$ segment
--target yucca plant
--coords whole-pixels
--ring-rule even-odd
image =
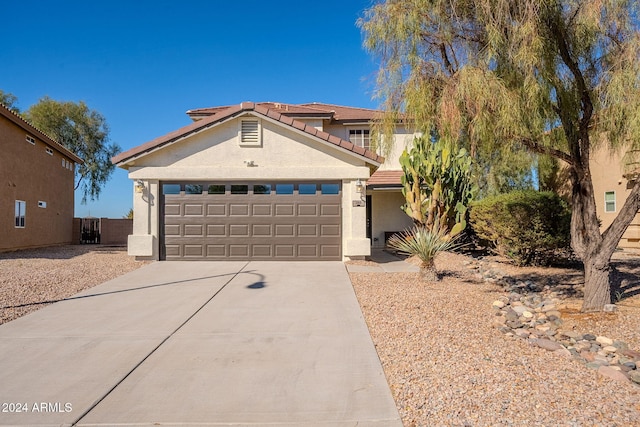
[[[434,261],[438,253],[454,249],[460,247],[458,241],[460,235],[450,235],[444,227],[435,226],[430,230],[423,226],[415,225],[414,227],[392,236],[388,241],[389,246],[397,251],[418,257],[421,261],[420,268],[420,276],[422,280],[434,282],[439,280]]]

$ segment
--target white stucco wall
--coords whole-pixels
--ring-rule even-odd
[[[270,180],[333,180],[342,182],[343,199],[342,228],[344,257],[363,257],[370,254],[370,241],[366,237],[366,207],[353,207],[352,200],[364,198],[354,190],[357,179],[365,180],[369,177],[370,169],[364,159],[329,143],[321,141],[265,118],[261,118],[262,142],[260,146],[241,146],[238,141],[239,117],[172,144],[135,160],[134,164],[129,166],[129,179],[142,181],[146,187],[142,193],[134,193],[134,233],[129,238],[129,254],[144,259],[158,259],[160,241],[159,237],[160,215],[159,211],[160,181],[196,181],[200,180],[241,181]],[[246,161],[252,161],[254,166],[248,167]],[[256,118],[250,114],[243,118]]]

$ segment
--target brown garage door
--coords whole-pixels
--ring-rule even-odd
[[[341,188],[338,182],[215,183],[162,183],[162,231],[162,258],[168,260],[226,260],[230,259],[277,260],[341,260]]]

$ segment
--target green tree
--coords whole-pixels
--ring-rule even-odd
[[[76,168],[76,189],[80,188],[83,194],[82,203],[86,203],[88,199],[94,200],[98,198],[102,187],[108,180],[115,167],[111,162],[111,158],[121,150],[117,144],[109,142],[109,129],[105,118],[99,112],[92,110],[83,102],[58,102],[48,97],[44,97],[26,111],[25,116],[32,124],[49,135],[55,140],[81,158],[85,162]]]
[[[640,42],[638,1],[628,0],[388,0],[371,6],[360,21],[365,37],[365,45],[380,62],[377,93],[389,115],[383,122],[381,134],[388,135],[394,117],[402,113],[420,130],[437,130],[440,134],[467,141],[473,153],[478,146],[488,150],[501,147],[525,147],[531,152],[549,155],[563,161],[568,170],[571,189],[571,241],[574,251],[584,263],[585,279],[584,311],[601,310],[610,300],[610,259],[621,237],[640,207],[640,179],[634,186],[612,225],[600,232],[589,161],[598,143],[634,151],[640,142]]]
[[[16,104],[17,104],[17,97],[12,94],[8,92],[6,92],[0,89],[0,103],[4,104],[5,106],[16,113],[20,113],[20,111]]]

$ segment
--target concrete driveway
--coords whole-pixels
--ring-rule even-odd
[[[398,426],[402,425],[343,263],[338,262],[156,262],[0,327],[0,425],[141,425]]]

